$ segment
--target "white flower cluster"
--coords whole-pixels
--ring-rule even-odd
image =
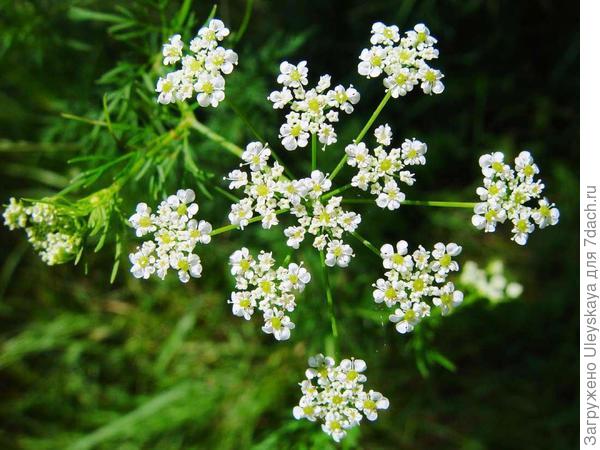
[[[504,265],[502,261],[498,260],[493,260],[484,268],[480,268],[476,262],[468,261],[465,263],[461,272],[460,282],[463,286],[474,290],[481,296],[488,298],[491,302],[496,303],[509,299],[514,299],[519,297],[523,291],[523,287],[520,283],[513,281],[509,281],[504,271]]]
[[[364,142],[354,143],[347,146],[345,150],[347,157],[347,164],[358,169],[358,173],[352,178],[351,185],[365,191],[369,190],[371,194],[376,195],[376,204],[381,208],[392,210],[398,209],[405,198],[405,194],[400,190],[399,181],[411,186],[415,183],[414,173],[404,169],[408,166],[426,164],[425,154],[427,150],[427,144],[415,139],[406,139],[400,148],[393,148],[388,151],[384,149],[391,144],[392,132],[389,125],[385,124],[377,128],[374,133],[378,145],[371,153]]]
[[[559,210],[546,198],[540,197],[544,189],[544,183],[534,178],[541,172],[528,151],[522,151],[515,159],[515,165],[514,169],[504,162],[504,154],[500,152],[482,155],[479,160],[484,178],[482,187],[478,187],[476,191],[482,202],[475,205],[472,221],[474,226],[487,232],[494,232],[498,223],[504,223],[506,219],[510,220],[513,226],[511,239],[520,245],[526,245],[529,236],[535,229],[535,224],[541,229],[551,225],[556,225],[559,220]],[[537,200],[537,208],[525,204],[533,200]]]
[[[300,383],[302,394],[299,405],[294,407],[293,414],[296,419],[304,418],[312,422],[319,420],[322,424],[322,430],[338,442],[344,437],[349,429],[359,425],[364,415],[370,422],[377,419],[379,410],[383,410],[389,408],[389,400],[380,393],[372,390],[365,391],[363,385],[367,379],[364,373],[367,367],[365,361],[358,359],[343,359],[337,367],[333,358],[319,354],[308,359],[309,367],[306,371],[306,379]]]
[[[238,55],[232,50],[219,46],[219,42],[229,35],[229,29],[226,28],[221,20],[212,19],[206,27],[202,27],[194,38],[190,41],[189,46],[191,53],[183,56],[183,49],[184,45],[179,34],[172,36],[167,44],[163,44],[163,65],[172,65],[181,61],[181,69],[173,71],[158,80],[156,90],[159,94],[158,103],[167,104],[187,100],[195,94],[199,105],[203,107],[211,106],[216,107],[225,97],[225,80],[223,76],[231,73],[238,62]]]
[[[303,291],[305,286],[311,279],[310,273],[300,264],[291,263],[288,267],[279,267],[274,269],[275,262],[271,253],[261,252],[255,260],[246,247],[234,252],[230,257],[231,274],[235,276],[237,291],[232,292],[229,302],[232,306],[233,314],[249,320],[257,308],[262,312],[264,321],[263,331],[267,334],[272,334],[278,340],[287,340],[290,336],[290,331],[296,327],[287,314],[294,311],[296,304],[295,294]]]
[[[395,247],[390,244],[384,244],[380,250],[384,268],[388,270],[385,274],[385,278],[381,278],[376,281],[373,295],[375,303],[384,303],[390,308],[395,308],[394,312],[389,316],[389,320],[396,324],[396,330],[402,334],[412,331],[421,320],[430,315],[430,305],[425,302],[426,297],[432,298],[433,305],[438,306],[444,316],[463,301],[463,292],[456,290],[452,282],[445,282],[448,274],[459,270],[459,265],[453,258],[461,253],[462,247],[454,243],[447,244],[439,243],[435,244],[433,251],[429,252],[421,246],[410,255],[408,253],[408,243],[403,240],[397,243]]]
[[[441,80],[444,76],[440,71],[430,67],[428,61],[438,58],[439,52],[434,46],[437,42],[424,24],[417,24],[413,30],[406,32],[402,38],[396,25],[387,26],[380,22],[372,25],[371,48],[361,50],[358,73],[370,79],[384,74],[383,84],[394,98],[405,95],[412,90],[418,83],[425,94],[441,94],[444,90],[444,86]]]
[[[131,272],[136,278],[148,279],[152,274],[164,279],[170,268],[177,271],[180,281],[187,284],[191,277],[200,278],[202,271],[201,259],[194,251],[197,244],[208,244],[211,240],[212,225],[204,220],[198,221],[194,218],[198,211],[198,205],[194,203],[195,193],[190,189],[179,189],[175,195],[171,195],[159,204],[156,213],[152,213],[152,209],[145,203],[139,203],[136,208],[136,213],[130,217],[129,222],[134,228],[138,238],[152,233],[153,239],[146,241],[128,256],[132,265]]]
[[[61,264],[74,259],[81,246],[82,238],[77,221],[71,216],[67,214],[61,214],[58,208],[52,204],[40,202],[35,203],[31,206],[25,206],[14,198],[10,198],[9,202],[3,214],[5,224],[10,230],[25,229],[29,241],[33,247],[39,254],[42,260],[48,265]]]
[[[317,134],[320,142],[325,146],[333,144],[338,140],[332,124],[338,122],[340,110],[348,114],[352,113],[355,105],[360,99],[360,93],[351,85],[347,88],[339,84],[331,90],[331,78],[328,74],[321,76],[316,87],[306,90],[308,70],[306,61],[301,61],[297,66],[286,62],[281,63],[277,82],[283,86],[282,91],[273,91],[268,97],[275,109],[281,109],[289,105],[291,112],[286,115],[286,122],[281,127],[279,136],[284,147],[290,151],[295,150],[299,147],[306,147],[311,134]]]
[[[246,196],[239,202],[232,205],[229,217],[230,222],[242,228],[247,225],[255,213],[262,216],[262,227],[268,229],[278,224],[277,210],[288,210],[298,219],[298,225],[289,227],[284,230],[288,246],[297,250],[307,233],[314,236],[313,246],[319,250],[326,250],[325,263],[329,266],[347,267],[354,254],[351,247],[342,241],[343,232],[352,232],[356,230],[361,220],[361,215],[341,209],[341,197],[334,196],[322,202],[321,196],[331,189],[331,181],[323,173],[317,170],[313,171],[310,177],[297,180],[289,180],[283,176],[283,167],[276,162],[269,166],[270,149],[258,142],[248,144],[242,156],[243,162],[240,167],[249,166],[250,174],[238,169],[231,172],[226,179],[230,182],[229,189],[243,188]]]

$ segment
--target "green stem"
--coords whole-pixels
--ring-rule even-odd
[[[333,349],[335,354],[335,349],[338,338],[338,332],[337,323],[334,310],[332,291],[331,289],[327,267],[325,264],[325,257],[323,252],[321,249],[320,254],[320,258],[323,276],[324,281],[326,290],[326,296],[328,307],[328,312],[330,320],[332,337],[334,342]]]
[[[226,139],[222,136],[216,133],[202,123],[198,122],[192,114],[190,114],[188,119],[190,124],[190,127],[206,137],[211,140],[218,144],[225,149],[236,156],[241,158],[243,151],[243,149],[231,142]]]
[[[353,236],[374,253],[379,257],[381,257],[381,254],[379,250],[370,242],[355,231],[350,233]]]
[[[332,197],[349,189],[352,187],[350,183],[340,187],[321,196],[321,200],[326,200]]]
[[[213,185],[214,189],[219,193],[233,202],[238,203],[241,199],[233,194],[217,185]]]
[[[356,143],[360,142],[364,137],[379,115],[391,97],[391,92],[392,91],[388,90],[378,106],[353,142]],[[341,170],[346,162],[347,158],[346,153],[344,155],[335,168],[331,174],[329,178],[333,180]]]
[[[317,166],[317,136],[314,132],[311,136],[312,157],[311,158],[311,169],[312,171],[316,170]]]
[[[230,224],[230,225],[223,226],[215,229],[210,233],[210,236],[215,236],[230,231],[235,230],[240,228],[239,225]],[[261,215],[262,216],[257,216],[249,219],[248,224],[249,224],[261,221],[265,217]],[[285,213],[289,211],[289,209],[282,209],[275,211],[276,216],[277,215]]]
[[[440,207],[461,208],[465,208],[470,209],[474,208],[478,204],[475,202],[467,202],[445,201],[432,201],[410,200],[405,200],[401,202],[402,205],[413,206],[421,206]],[[363,199],[343,199],[343,203],[356,204],[369,204],[374,203],[374,200],[365,198]]]

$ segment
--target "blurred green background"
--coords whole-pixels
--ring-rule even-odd
[[[357,204],[355,210],[363,214],[360,232],[377,245],[405,238],[412,246],[454,241],[465,247],[460,261],[473,260],[483,266],[496,257],[504,261],[507,272],[525,287],[520,299],[495,304],[478,294],[449,317],[422,324],[414,335],[400,336],[372,301],[370,285],[381,273],[375,256],[352,240],[357,256],[347,270],[331,270],[342,354],[367,360],[369,386],[384,393],[392,403],[388,411],[351,433],[340,447],[374,449],[573,449],[577,434],[577,265],[579,36],[577,3],[542,0],[526,1],[283,1],[255,0],[247,31],[236,47],[241,64],[227,82],[227,101],[216,110],[198,112],[199,119],[240,146],[254,139],[239,112],[274,146],[283,116],[266,102],[281,60],[308,60],[311,81],[328,72],[335,83],[354,84],[363,95],[356,111],[338,124],[339,142],[320,157],[324,168],[330,171],[384,94],[380,79],[366,80],[355,72],[360,50],[368,44],[370,25],[378,20],[406,29],[424,21],[439,40],[440,58],[436,65],[446,74],[444,95],[429,97],[413,94],[390,103],[377,123],[390,122],[398,140],[414,136],[428,143],[427,165],[416,171],[417,183],[406,190],[408,199],[473,201],[481,176],[476,162],[481,153],[501,148],[510,159],[529,148],[541,168],[547,194],[562,210],[559,226],[535,232],[525,248],[511,242],[508,225],[487,236],[470,226],[470,211],[406,206],[392,213]],[[242,246],[271,249],[280,262],[287,253],[281,227],[268,231],[255,227],[219,236],[202,250],[204,277],[182,286],[173,275],[164,282],[140,282],[129,275],[125,255],[115,283],[108,284],[114,256],[108,246],[96,255],[90,247],[82,264],[46,267],[28,246],[24,234],[1,228],[0,317],[0,449],[323,449],[335,447],[316,424],[292,419],[291,410],[298,399],[307,356],[322,351],[328,324],[317,256],[307,244],[296,253],[312,269],[314,282],[308,286],[293,317],[297,327],[289,341],[280,343],[260,331],[260,316],[247,322],[233,316],[225,300],[233,285],[226,263],[229,253]],[[157,79],[151,63],[168,33],[182,31],[185,39],[202,24],[213,4],[194,0],[184,30],[169,29],[180,2],[140,1],[0,1],[0,155],[1,202],[12,196],[39,198],[57,192],[84,168],[67,162],[78,155],[116,155],[126,150],[100,128],[61,117],[61,112],[102,118],[102,96],[108,91],[116,100],[115,120],[144,126],[158,121],[168,128],[178,109],[155,106],[143,76]],[[198,166],[214,173],[216,182],[239,162],[197,134],[191,143]],[[199,199],[203,217],[217,226],[225,224],[229,201],[217,195]],[[123,210],[128,214],[139,200],[155,204],[144,179],[123,189]],[[248,6],[242,1],[222,1],[216,14],[236,31]],[[190,174],[176,166],[156,198],[184,184],[194,188]],[[309,151],[282,155],[297,174],[309,171]],[[136,245],[132,231],[123,230],[127,251]],[[131,24],[119,29],[116,17],[127,17]],[[124,71],[103,77],[121,61]],[[345,170],[337,181],[349,180],[350,170]],[[83,189],[72,194],[75,198],[91,191]],[[92,190],[106,186],[102,178]]]

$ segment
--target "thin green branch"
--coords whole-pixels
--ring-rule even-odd
[[[214,229],[210,234],[210,236],[215,236],[233,230],[240,229],[242,228],[238,225],[231,224]],[[255,223],[260,221],[265,217],[261,215],[262,216],[258,216],[251,218],[248,222],[248,224]],[[283,214],[289,211],[289,209],[282,209],[275,211],[275,215]]]
[[[317,135],[316,133],[312,133],[311,138],[311,169],[312,171],[316,170],[317,166]]]
[[[402,205],[413,206],[445,207],[454,208],[461,208],[472,209],[478,204],[475,202],[469,202],[447,201],[435,201],[413,200],[405,200],[401,202]],[[375,202],[375,199],[361,198],[346,198],[342,199],[343,203],[354,204],[371,204]]]
[[[361,141],[369,130],[381,112],[391,97],[391,92],[392,91],[388,90],[378,106],[353,142],[357,143]],[[333,180],[341,170],[345,164],[348,156],[345,153],[344,155],[335,168],[331,174],[329,178]]]
[[[209,139],[213,141],[237,157],[241,158],[243,151],[243,149],[231,142],[226,139],[222,136],[218,134],[205,125],[196,120],[196,119],[191,113],[188,117],[189,123],[191,128],[197,131]]]
[[[355,237],[358,240],[366,247],[374,253],[379,257],[381,257],[381,253],[380,252],[373,244],[358,233],[355,231],[350,233],[352,234],[351,235]]]
[[[326,200],[349,189],[352,187],[350,183],[340,187],[321,196],[321,200]]]
[[[323,278],[326,290],[326,296],[328,307],[328,313],[330,321],[332,337],[334,342],[334,353],[337,346],[338,335],[338,331],[334,308],[332,292],[328,274],[327,267],[325,264],[325,257],[323,252],[321,249],[320,254],[320,259],[322,270]]]

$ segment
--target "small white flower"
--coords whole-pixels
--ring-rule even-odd
[[[250,293],[245,291],[240,292],[232,292],[230,302],[232,305],[232,311],[235,316],[242,317],[246,320],[250,320],[253,314],[256,307],[256,301]]]
[[[196,278],[200,278],[202,271],[202,267],[198,255],[192,254],[185,254],[181,252],[175,252],[170,255],[169,261],[172,268],[178,271],[178,275],[181,282],[186,283],[190,280],[190,276]]]
[[[277,82],[287,87],[296,88],[300,87],[307,84],[308,82],[307,78],[308,70],[306,61],[301,61],[297,66],[293,65],[286,61],[281,63],[280,68],[280,74],[277,79]]]
[[[422,89],[425,94],[440,94],[444,91],[445,87],[441,80],[444,76],[439,70],[433,69],[429,67],[425,67],[420,70],[418,76],[422,79],[421,86]]]
[[[155,271],[155,252],[156,246],[152,241],[148,241],[138,248],[136,252],[129,255],[130,262],[132,263],[131,272],[135,278],[139,278],[148,279]]]
[[[474,209],[475,215],[472,216],[472,224],[478,229],[482,229],[486,232],[494,232],[498,222],[503,223],[506,219],[506,213],[504,209],[502,209],[500,205],[495,203],[478,203]]]
[[[8,226],[9,230],[14,230],[18,228],[24,228],[27,223],[27,215],[25,207],[12,196],[9,200],[9,204],[3,213],[4,220],[4,224]]]
[[[402,146],[402,157],[406,165],[424,165],[426,162],[425,155],[427,151],[427,145],[421,141],[414,139],[406,139]]]
[[[376,204],[381,208],[386,208],[390,210],[394,210],[400,208],[401,202],[405,200],[405,194],[400,191],[396,182],[392,179],[386,183],[382,191],[378,196],[376,200]]]
[[[217,47],[217,48],[209,52],[206,58],[206,68],[210,71],[220,71],[224,74],[229,74],[233,71],[234,67],[238,62],[238,55],[232,50],[221,47]]]
[[[229,189],[238,189],[248,184],[248,178],[247,173],[236,169],[228,174],[226,180],[230,181]]]
[[[224,24],[221,20],[217,19],[212,19],[206,27],[202,27],[198,32],[198,36],[200,39],[200,46],[207,48],[211,48],[216,46],[218,42],[222,40],[229,35],[230,32],[228,28],[226,28]]]
[[[544,228],[550,225],[555,225],[558,223],[560,215],[559,211],[554,204],[549,202],[545,197],[544,199],[540,199],[538,203],[539,207],[532,211],[532,218],[540,229]]]
[[[288,121],[281,126],[279,136],[282,141],[282,145],[289,151],[292,151],[299,147],[306,147],[310,136],[308,130],[309,122],[302,120],[296,113],[291,113],[287,115]]]
[[[367,393],[363,392],[360,399],[357,403],[357,407],[363,412],[368,420],[373,421],[377,419],[378,415],[378,410],[386,410],[389,406],[389,400],[380,393],[372,390]]]
[[[241,158],[250,165],[250,170],[255,171],[260,171],[265,167],[268,160],[271,154],[270,149],[266,146],[259,142],[252,142],[247,145],[245,150],[242,154]]]
[[[175,72],[167,74],[166,78],[160,78],[157,83],[156,92],[159,92],[158,102],[162,104],[167,104],[175,102],[177,99],[177,93],[181,80],[180,73]]]
[[[288,268],[288,270],[284,280],[282,284],[282,289],[286,291],[295,290],[301,291],[304,289],[305,285],[309,283],[311,279],[311,275],[305,268],[294,263],[291,263]]]
[[[402,240],[397,242],[395,250],[391,244],[385,244],[381,247],[380,252],[383,259],[383,267],[386,269],[393,269],[403,273],[406,272],[411,271],[413,267],[412,257],[408,254],[408,245],[406,241]]]
[[[180,60],[182,55],[183,43],[181,40],[181,35],[177,34],[169,38],[169,42],[163,45],[162,53],[164,58],[163,60],[163,64],[166,65],[174,64]]]
[[[413,331],[416,324],[420,322],[422,318],[429,315],[429,306],[423,302],[414,303],[413,307],[406,310],[400,308],[396,309],[394,313],[389,316],[389,320],[394,323],[396,323],[396,330],[402,334]]]
[[[391,69],[391,74],[383,80],[383,84],[390,91],[392,98],[397,98],[401,96],[405,96],[408,92],[412,91],[414,86],[418,83],[417,73],[406,67],[399,66]]]
[[[340,267],[347,267],[352,257],[354,256],[352,248],[348,245],[339,240],[333,240],[328,243],[327,248],[325,259],[325,264],[330,267],[332,267],[336,265]]]
[[[358,66],[358,73],[369,78],[377,77],[382,73],[387,52],[386,48],[378,46],[375,46],[370,49],[363,49],[360,55],[360,59],[361,61]]]
[[[273,334],[276,340],[287,340],[290,336],[290,330],[296,327],[289,317],[284,315],[281,311],[270,309],[265,312],[264,315],[265,324],[261,329],[267,334]]]
[[[512,230],[513,236],[511,239],[520,245],[525,245],[527,242],[530,233],[534,232],[535,226],[530,222],[531,217],[531,213],[529,209],[520,209],[518,216],[513,219],[512,222],[514,226]]]
[[[152,212],[151,208],[145,203],[141,202],[136,207],[136,213],[129,218],[130,224],[135,228],[136,232],[136,236],[140,237],[144,235],[156,231],[156,226],[154,223],[151,212]]]
[[[274,91],[268,96],[268,100],[272,102],[274,109],[281,109],[289,103],[294,98],[291,92],[286,86],[280,91]]]
[[[454,243],[445,244],[439,242],[434,245],[434,249],[431,254],[435,260],[433,261],[431,266],[433,271],[437,273],[439,276],[443,276],[452,271],[457,271],[459,267],[458,263],[451,258],[459,255],[462,251],[462,247]]]
[[[391,128],[388,123],[380,126],[375,129],[374,133],[377,143],[386,146],[390,146],[393,134]]]
[[[224,100],[225,96],[224,92],[225,84],[224,78],[220,75],[215,75],[208,73],[203,73],[197,77],[199,78],[194,85],[194,89],[198,94],[196,98],[200,106],[204,107],[208,106],[217,107],[220,102]]]
[[[381,44],[386,45],[392,45],[400,40],[399,29],[396,25],[388,26],[380,22],[377,22],[372,25],[372,35],[370,40],[373,45]]]
[[[450,282],[445,285],[439,290],[438,296],[433,299],[433,304],[441,309],[443,315],[446,315],[463,301],[463,294],[461,291],[455,290],[454,284]]]

